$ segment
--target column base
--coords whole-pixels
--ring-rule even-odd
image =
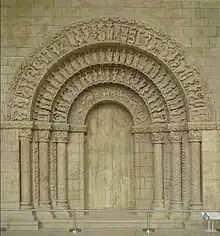
[[[70,219],[71,214],[68,212],[64,210],[68,210],[68,206],[67,201],[57,201],[56,206],[56,210],[57,210],[59,211],[55,212],[55,218],[57,219],[66,220]]]
[[[191,212],[190,216],[187,222],[185,223],[185,227],[188,229],[198,227],[196,228],[200,228],[204,229],[204,220],[201,214],[202,211],[201,209],[201,212]],[[201,204],[199,203],[200,204],[196,204],[192,205],[190,210],[200,210],[201,208]]]
[[[40,211],[37,211],[37,217],[39,221],[48,220],[54,219],[54,213],[49,211],[51,210],[51,205],[47,202],[40,202],[38,210]]]
[[[154,220],[163,220],[167,219],[167,215],[166,217],[167,213],[162,211],[164,210],[164,201],[162,200],[154,200],[153,207],[154,205],[153,210],[154,210],[157,212],[153,212],[151,218]],[[158,210],[158,213],[157,211]]]
[[[171,210],[173,210],[173,212],[170,212],[170,214],[169,218],[171,219],[182,220],[184,219],[184,215],[183,212],[178,211],[178,210],[182,210],[182,202],[175,201],[171,201]],[[176,213],[175,211],[176,209]]]

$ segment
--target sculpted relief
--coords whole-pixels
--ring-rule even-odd
[[[174,96],[181,103],[186,103],[181,105],[189,110],[188,115],[188,120],[209,120],[211,117],[211,108],[207,105],[211,103],[202,78],[197,69],[186,60],[185,53],[178,44],[170,39],[160,32],[143,24],[139,24],[134,21],[128,21],[116,18],[103,18],[79,22],[63,30],[53,37],[37,52],[32,55],[22,67],[20,72],[18,73],[10,90],[8,100],[8,110],[7,118],[10,120],[27,120],[32,118],[32,108],[39,103],[37,101],[35,105],[35,98],[39,91],[40,87],[46,85],[50,79],[54,81],[55,88],[59,83],[63,83],[72,75],[76,73],[81,69],[96,64],[123,64],[132,67],[146,75],[153,81],[160,91],[169,84],[169,89],[175,91]],[[62,57],[62,66],[57,68],[49,77],[46,75],[48,71],[54,71]],[[165,84],[161,88],[155,83],[161,83],[163,76]],[[164,94],[169,102],[169,91],[166,89],[168,95]],[[69,64],[68,61],[69,56],[73,58]],[[112,45],[118,45],[119,42],[121,46],[118,48]],[[50,85],[46,90],[54,89]],[[171,114],[174,108],[172,106],[170,110]],[[170,100],[170,105],[175,107]],[[174,75],[169,80],[172,73]],[[80,53],[84,51],[89,53]],[[157,82],[152,80],[160,80]]]

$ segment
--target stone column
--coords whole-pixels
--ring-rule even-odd
[[[164,207],[163,180],[163,149],[164,137],[164,133],[152,133],[152,139],[154,151],[154,209],[163,209]]]
[[[20,131],[19,136],[20,143],[21,159],[21,208],[25,208],[29,209],[32,208],[31,201],[31,145],[32,133],[31,129],[24,129]]]
[[[39,169],[40,191],[40,207],[44,208],[48,208],[50,207],[49,192],[49,144],[50,134],[50,130],[40,130],[38,131],[39,151],[39,163],[40,171]]]
[[[182,190],[181,181],[182,172],[181,167],[181,132],[170,131],[170,137],[172,148],[172,179],[171,198],[171,208],[173,209],[177,209],[181,210],[182,208],[182,193],[181,188]]]
[[[197,130],[190,130],[188,135],[189,139],[190,146],[191,152],[191,209],[201,209],[201,132]]]
[[[67,209],[67,147],[68,135],[68,131],[58,131],[57,133],[56,131],[57,150],[57,167],[58,165],[57,172],[57,207],[63,209]]]

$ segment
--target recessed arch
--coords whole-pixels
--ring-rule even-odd
[[[18,72],[9,90],[7,116],[8,120],[31,120],[31,107],[35,102],[35,98],[38,93],[39,85],[42,85],[47,74],[51,71],[53,67],[71,53],[79,48],[91,46],[94,50],[100,47],[100,44],[116,44],[123,48],[127,45],[132,48],[143,52],[146,56],[161,62],[161,65],[169,71],[169,75],[174,77],[184,91],[180,91],[182,96],[187,103],[185,104],[188,109],[189,115],[188,121],[206,121],[214,119],[214,113],[212,105],[212,98],[205,82],[200,72],[188,58],[185,52],[179,44],[162,33],[145,24],[112,17],[110,18],[100,18],[77,22],[70,26],[59,32],[28,58],[21,68],[21,72]]]
[[[84,125],[88,114],[97,104],[106,103],[114,103],[119,104],[130,113],[133,120],[133,125],[138,125],[151,124],[151,118],[144,102],[137,94],[130,89],[123,86],[119,86],[115,84],[100,84],[89,88],[85,91],[80,94],[71,106],[68,113],[68,123],[75,125]]]

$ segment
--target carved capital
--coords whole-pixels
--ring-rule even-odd
[[[171,131],[170,134],[170,141],[173,143],[180,143],[182,139],[182,133],[180,132]]]
[[[38,141],[41,142],[49,142],[51,134],[50,130],[38,130]]]
[[[66,131],[58,131],[54,132],[56,133],[56,142],[61,143],[67,143],[68,141],[68,132]]]
[[[201,131],[195,130],[190,130],[188,134],[189,142],[201,142]]]
[[[152,142],[155,144],[159,144],[164,143],[164,133],[152,133]]]
[[[32,139],[32,130],[30,129],[21,129],[19,132],[19,140],[22,141],[27,140],[27,139],[31,141]]]

